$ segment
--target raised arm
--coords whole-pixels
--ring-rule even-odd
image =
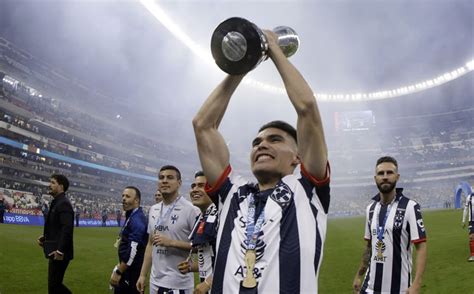
[[[297,126],[298,150],[299,156],[307,171],[312,175],[319,179],[323,179],[326,175],[327,157],[327,150],[322,123],[317,103],[312,90],[298,70],[290,63],[279,47],[276,42],[276,35],[270,31],[265,31],[269,44],[269,55],[276,66],[282,78],[288,95],[298,115]]]
[[[229,163],[229,152],[224,139],[218,130],[219,125],[223,117],[231,97],[237,87],[245,75],[227,76],[214,90],[207,99],[193,119],[193,124],[197,145],[201,165],[210,185],[214,185]]]

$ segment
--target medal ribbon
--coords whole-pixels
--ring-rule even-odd
[[[247,250],[255,250],[258,236],[260,232],[264,222],[264,210],[263,208],[255,223],[256,206],[255,201],[253,194],[250,194],[248,197],[249,202],[248,215],[247,220],[246,235],[247,239],[246,240]]]
[[[390,203],[387,208],[382,224],[378,224],[377,227],[377,239],[380,241],[382,241],[385,228],[386,222],[390,213],[392,207],[392,203]],[[382,203],[379,211],[379,215],[377,217],[377,223],[379,222],[381,210],[382,208]]]
[[[119,236],[120,238],[122,235],[123,231],[128,224],[131,218],[138,210],[138,208],[135,208],[127,219],[120,231]]]
[[[164,221],[164,220],[168,219],[172,211],[175,207],[178,201],[180,200],[181,196],[179,196],[168,209],[164,216],[163,215],[163,202],[162,200],[160,212],[160,216],[157,221],[156,226],[157,227],[161,226]]]

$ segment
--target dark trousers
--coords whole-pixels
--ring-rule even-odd
[[[67,294],[72,293],[63,283],[63,279],[67,268],[69,263],[69,260],[58,261],[51,258],[49,259],[48,274],[48,294]]]
[[[4,223],[4,211],[2,211],[4,210],[0,211],[0,223]]]
[[[114,289],[114,294],[140,294],[136,287],[136,284],[140,275],[140,272],[141,268],[128,268],[123,274],[122,278],[120,279],[119,286]]]

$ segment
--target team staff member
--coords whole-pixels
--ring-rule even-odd
[[[72,293],[63,283],[65,272],[70,262],[73,258],[73,241],[74,213],[73,208],[65,193],[68,189],[69,185],[69,181],[64,175],[58,174],[53,174],[50,179],[49,190],[49,194],[54,198],[51,202],[44,227],[44,234],[38,238],[37,242],[43,249],[45,256],[49,259],[48,270],[48,293],[54,294]]]
[[[426,235],[419,204],[403,195],[401,188],[395,188],[399,179],[398,164],[394,158],[386,156],[377,160],[374,179],[376,183],[379,193],[373,198],[373,202],[367,206],[366,213],[365,239],[367,244],[360,266],[354,278],[353,289],[355,293],[419,293],[421,286],[427,256]],[[412,243],[416,249],[416,274],[413,282],[411,281],[412,273]],[[365,273],[365,278],[362,282]]]
[[[160,203],[163,199],[163,197],[160,191],[158,190],[157,190],[154,195],[155,203],[155,204]]]
[[[191,242],[194,252],[197,252],[198,258],[197,262],[191,260],[191,256],[185,261],[181,262],[178,266],[181,273],[185,274],[189,272],[199,272],[200,282],[195,288],[194,294],[204,294],[211,290],[213,274],[214,255],[215,249],[215,243],[217,235],[217,208],[209,196],[205,191],[206,179],[203,172],[199,171],[195,175],[194,181],[191,185],[190,197],[193,205],[199,208],[201,212],[197,219],[190,237]]]
[[[120,294],[139,293],[136,288],[136,284],[139,277],[148,238],[147,229],[147,219],[140,205],[141,195],[139,189],[133,186],[127,186],[122,193],[122,204],[126,217],[125,222],[121,230],[120,237],[118,241],[118,248],[119,264],[115,266],[110,279],[110,283],[114,288],[114,294]]]

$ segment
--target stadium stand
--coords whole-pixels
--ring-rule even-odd
[[[100,219],[103,209],[109,213],[109,220],[115,219],[115,213],[120,207],[120,194],[123,187],[133,184],[141,188],[146,206],[153,204],[153,194],[156,188],[156,177],[159,167],[165,164],[178,164],[184,175],[191,175],[199,168],[195,153],[148,137],[139,130],[128,127],[115,118],[117,110],[107,106],[121,107],[117,101],[85,86],[79,82],[15,46],[7,40],[0,38],[0,193],[6,201],[11,212],[21,212],[41,217],[44,208],[51,200],[46,191],[49,177],[52,173],[62,173],[68,176],[71,182],[70,193],[71,201],[84,219]],[[407,188],[407,195],[421,203],[424,208],[445,208],[451,205],[455,186],[461,181],[474,182],[474,130],[474,108],[453,107],[444,111],[409,115],[397,115],[389,118],[379,117],[374,110],[375,126],[352,131],[329,132],[328,141],[332,171],[332,197],[330,216],[349,216],[363,214],[366,204],[377,192],[373,180],[373,166],[377,157],[388,154],[398,158],[402,176],[401,186]],[[185,176],[183,185],[187,187],[191,180]],[[101,109],[100,115],[90,109]]]

